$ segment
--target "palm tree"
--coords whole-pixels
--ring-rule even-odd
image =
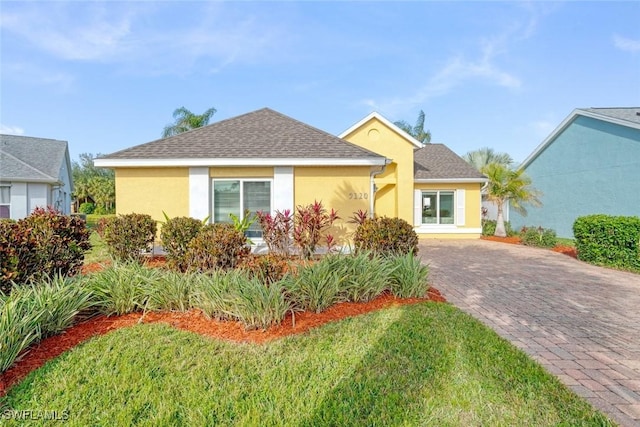
[[[497,153],[492,148],[484,147],[478,150],[467,152],[462,158],[479,171],[491,163],[497,163],[508,167],[513,164],[513,160],[509,154],[505,153]]]
[[[218,111],[214,108],[207,109],[203,114],[199,115],[193,113],[184,107],[180,107],[173,112],[173,116],[175,120],[174,124],[165,126],[163,133],[163,137],[167,137],[179,134],[180,133],[207,125],[212,116]]]
[[[394,122],[394,124],[417,140],[424,144],[430,143],[431,139],[431,134],[429,130],[424,131],[425,119],[425,113],[421,110],[419,113],[416,125],[412,127],[408,122],[402,120]]]
[[[499,163],[489,163],[480,171],[486,175],[489,180],[486,187],[486,191],[487,199],[495,203],[497,207],[497,222],[494,236],[506,237],[506,233],[504,221],[503,210],[504,203],[509,200],[510,206],[526,217],[527,211],[524,204],[527,203],[533,206],[540,206],[539,191],[531,187],[531,179],[526,175],[522,169],[515,170]]]

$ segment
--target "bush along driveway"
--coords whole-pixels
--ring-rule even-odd
[[[422,241],[420,248],[421,259],[431,267],[430,280],[450,302],[482,321],[503,337],[532,356],[567,385],[597,408],[602,410],[623,426],[640,426],[640,275],[593,266],[547,250],[480,240],[446,241]]]

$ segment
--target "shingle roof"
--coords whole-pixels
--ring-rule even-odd
[[[631,123],[640,124],[640,107],[630,107],[628,108],[590,108],[578,109],[578,111],[585,111],[616,119],[621,120],[627,121]]]
[[[486,179],[482,174],[443,144],[428,144],[414,152],[414,178],[417,180],[429,180],[427,179],[440,180],[467,179],[482,181]]]
[[[355,145],[323,131],[267,108],[224,120],[170,137],[153,141],[126,149],[101,157],[106,160],[133,159],[236,159],[252,158],[273,159],[291,158],[296,159],[351,159],[356,158],[369,159],[373,158],[384,159],[384,157]]]
[[[59,140],[11,135],[0,134],[0,179],[10,181],[35,181],[58,182],[60,170],[66,160],[67,142]]]

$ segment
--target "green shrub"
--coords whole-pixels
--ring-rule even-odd
[[[409,223],[402,219],[396,218],[380,217],[382,218],[366,219],[357,227],[354,238],[354,244],[357,251],[369,251],[375,254],[386,256],[390,256],[401,255],[410,253],[417,254],[418,250],[418,237],[413,228]]]
[[[597,215],[590,215],[577,218],[573,225],[573,231],[579,259],[590,263],[636,270],[640,270],[640,217]]]
[[[84,258],[84,252],[90,248],[89,233],[83,220],[78,217],[66,216],[51,208],[36,208],[29,216],[16,222],[12,221],[0,221],[0,292],[9,293],[14,283],[21,284],[38,281],[48,276],[63,275],[74,275],[81,269]]]
[[[487,236],[492,236],[495,234],[495,230],[497,225],[497,221],[493,220],[482,220],[482,235]],[[509,221],[505,221],[504,223],[507,236],[513,236],[516,234],[513,230]]]
[[[196,236],[189,244],[186,256],[186,262],[189,270],[202,272],[206,272],[217,269],[227,270],[236,267],[241,259],[247,255],[250,251],[244,234],[234,229],[233,225],[226,223],[217,223],[204,226]]]
[[[86,202],[84,202],[79,206],[78,211],[79,213],[88,214],[93,214],[96,208],[94,203]]]
[[[236,270],[225,272],[217,270],[210,275],[197,274],[193,276],[193,285],[192,306],[201,310],[206,316],[220,320],[236,320],[242,322],[247,329],[265,328],[280,323],[288,311],[292,310],[292,304],[286,296],[282,283],[277,282],[268,286],[256,278],[249,277],[244,271]]]
[[[148,303],[152,290],[160,287],[160,278],[162,274],[161,270],[147,268],[135,262],[131,261],[126,263],[116,263],[102,271],[91,275],[87,280],[87,287],[93,293],[96,307],[102,313],[108,315],[119,315],[148,309]]]
[[[219,320],[228,320],[233,318],[232,302],[230,298],[231,290],[239,287],[238,283],[243,280],[243,274],[236,270],[225,272],[218,270],[206,275],[202,274],[196,274],[192,276],[193,284],[193,291],[191,299],[191,303],[192,307],[200,309],[207,317]]]
[[[521,240],[524,245],[548,248],[551,248],[555,246],[557,242],[556,232],[551,229],[546,229],[542,227],[522,227],[522,228],[519,234]]]
[[[203,227],[202,221],[188,217],[175,217],[167,220],[162,226],[160,235],[163,248],[166,252],[167,263],[169,267],[183,272],[187,270],[186,255],[188,246],[191,241]]]
[[[263,283],[269,285],[282,279],[285,274],[290,270],[290,262],[289,257],[272,253],[264,255],[258,255],[250,254],[242,260],[239,267],[248,273],[249,277],[255,277]]]
[[[150,252],[152,249],[157,227],[156,223],[148,214],[137,214],[134,213],[105,218],[101,226],[99,226],[99,232],[103,238],[107,247],[109,254],[117,261],[135,261],[140,262],[145,252]]]
[[[229,299],[231,306],[231,312],[235,318],[244,324],[245,328],[250,329],[256,329],[260,328],[265,329],[273,325],[280,324],[287,312],[292,309],[292,304],[285,296],[285,290],[281,282],[277,282],[268,286],[258,279],[240,275],[241,279],[235,282],[237,285],[229,295]]]
[[[71,279],[57,276],[32,285],[20,285],[15,287],[11,295],[0,299],[0,372],[4,371],[10,367],[21,352],[44,337],[62,332],[72,325],[77,314],[92,305],[91,293],[76,279]]]
[[[429,271],[428,267],[422,264],[420,259],[410,254],[394,257],[387,260],[389,267],[391,279],[390,286],[392,294],[400,298],[425,297],[429,288],[429,285],[427,280]]]
[[[147,282],[147,288],[148,296],[146,308],[150,310],[163,311],[188,311],[191,307],[191,302],[194,289],[194,275],[192,274],[169,271],[164,271],[155,279]]]
[[[355,302],[365,302],[370,301],[378,296],[389,287],[389,283],[391,270],[380,256],[364,252],[360,252],[352,255],[333,255],[325,258],[320,262],[326,262],[330,264],[330,268],[337,272],[339,276],[346,278],[342,285],[341,292],[345,300]]]
[[[325,310],[335,304],[346,300],[343,290],[348,279],[344,271],[337,270],[334,266],[333,258],[339,255],[328,255],[315,264],[305,265],[300,268],[296,276],[287,276],[282,280],[295,308],[304,311],[311,311],[319,313]]]

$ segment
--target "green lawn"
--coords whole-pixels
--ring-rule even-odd
[[[431,425],[470,426],[611,425],[609,420],[575,395],[528,357],[477,321],[448,304],[424,303],[411,306],[394,307],[323,326],[304,334],[262,345],[230,343],[214,340],[159,324],[144,324],[118,330],[77,347],[36,371],[11,390],[6,399],[7,406],[16,410],[67,411],[69,418],[65,425],[79,426],[94,425],[302,425]],[[5,422],[9,425],[24,425],[21,421]]]
[[[85,257],[84,262],[85,265],[97,262],[103,262],[109,259],[109,255],[106,246],[104,242],[100,237],[94,229],[90,235],[90,242],[92,246],[90,250],[85,253]]]

